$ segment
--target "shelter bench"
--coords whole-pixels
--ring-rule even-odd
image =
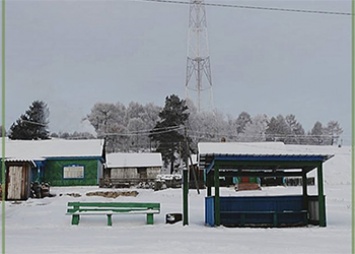
[[[239,223],[235,223],[241,226],[252,225],[260,225],[271,226],[275,227],[282,226],[282,224],[290,224],[290,215],[297,218],[294,223],[296,224],[306,225],[308,221],[308,212],[305,210],[296,211],[292,210],[276,211],[265,211],[221,211],[221,215],[223,214],[225,217],[232,216],[234,217],[234,222],[236,222],[235,217],[238,216],[239,218]]]
[[[160,203],[151,203],[129,202],[68,202],[68,206],[66,215],[72,215],[71,225],[78,225],[80,220],[80,215],[107,215],[107,225],[112,227],[112,215],[115,214],[125,213],[126,214],[147,214],[146,224],[154,224],[154,214],[160,214]]]

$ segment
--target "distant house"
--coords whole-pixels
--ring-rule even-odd
[[[152,182],[161,171],[163,163],[162,162],[162,157],[160,153],[111,153],[106,155],[106,165],[104,171],[104,176],[101,182],[100,181],[100,186],[127,186],[137,184],[141,182]]]
[[[28,189],[31,182],[47,182],[52,186],[97,185],[103,174],[103,165],[105,161],[104,141],[100,139],[84,140],[64,140],[60,139],[44,140],[10,140],[6,139],[5,151],[7,186],[7,195],[14,191],[12,188],[18,189],[17,194]],[[25,192],[14,197],[8,196],[9,199],[25,199],[29,197]]]

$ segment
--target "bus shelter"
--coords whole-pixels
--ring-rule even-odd
[[[199,166],[205,170],[205,177],[207,189],[207,195],[205,199],[205,224],[212,226],[250,226],[263,227],[304,226],[309,224],[318,225],[322,227],[326,227],[326,207],[323,183],[323,163],[334,155],[309,152],[301,146],[291,146],[280,143],[265,143],[199,143]],[[302,177],[302,195],[257,196],[220,196],[220,179],[227,176],[232,177]],[[318,195],[309,195],[307,189],[307,173],[316,170]]]

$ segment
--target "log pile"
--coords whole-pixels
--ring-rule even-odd
[[[38,198],[51,197],[56,196],[51,194],[50,193],[50,185],[47,183],[41,183],[41,184],[37,182],[32,182],[31,185],[31,190],[30,197],[33,198]]]
[[[108,198],[116,198],[120,196],[131,196],[135,197],[139,194],[138,193],[137,191],[107,191],[103,192],[101,191],[98,191],[94,192],[90,192],[85,195],[90,196],[100,196]]]
[[[64,195],[65,195],[73,197],[81,197],[81,194],[77,193],[67,193],[65,194]],[[59,194],[59,196],[64,196],[62,195],[64,194]]]

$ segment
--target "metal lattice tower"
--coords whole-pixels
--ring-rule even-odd
[[[202,110],[213,110],[214,105],[213,105],[212,82],[211,76],[210,61],[208,42],[208,38],[205,6],[204,4],[204,0],[190,0],[190,10],[189,19],[188,40],[187,64],[186,79],[186,97],[192,100],[197,107],[199,112]]]

